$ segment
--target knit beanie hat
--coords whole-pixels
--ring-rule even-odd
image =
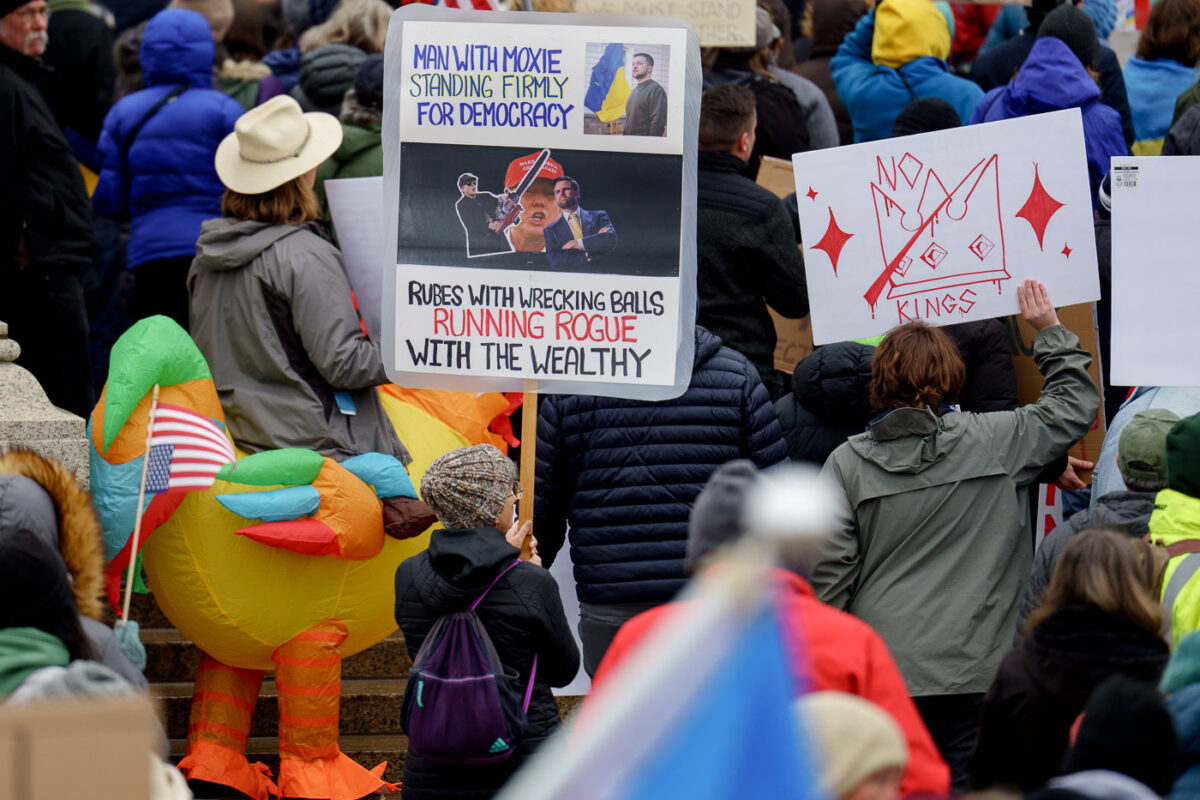
[[[890,768],[904,768],[908,760],[908,750],[903,733],[891,716],[874,704],[860,697],[836,691],[811,692],[797,700],[793,706],[799,722],[815,739],[819,751],[823,786],[834,800],[843,797],[877,772]]]
[[[937,97],[927,97],[912,101],[898,114],[893,127],[892,136],[902,136],[961,127],[962,123],[957,111],[949,102]]]
[[[1037,31],[1037,38],[1053,37],[1058,39],[1068,46],[1084,66],[1091,66],[1095,59],[1099,49],[1099,42],[1094,24],[1085,12],[1068,3],[1059,6],[1049,13]]]
[[[1118,458],[1120,471],[1126,485],[1131,491],[1156,492],[1167,486],[1166,437],[1179,418],[1174,412],[1166,409],[1149,409],[1137,413],[1122,430],[1118,442]]]
[[[1115,26],[1117,18],[1117,8],[1115,0],[1083,0],[1082,7],[1091,19],[1095,27],[1097,35],[1100,39],[1108,39]]]
[[[199,13],[205,17],[214,33],[215,37],[222,38],[232,24],[234,17],[234,9],[232,0],[171,0],[169,7],[190,10]]]
[[[515,464],[493,445],[483,444],[451,451],[436,459],[425,472],[421,482],[421,498],[431,507],[444,527],[461,529],[492,526],[500,515],[511,493],[517,474]]]
[[[1200,497],[1200,413],[1184,419],[1174,425],[1167,435],[1166,442],[1167,487],[1192,497]]]
[[[359,67],[353,86],[358,103],[362,106],[375,109],[382,109],[383,101],[383,70],[384,58],[383,54],[374,54],[367,57]]]
[[[1194,631],[1182,637],[1171,656],[1158,687],[1163,694],[1173,694],[1188,686],[1200,683],[1200,631]]]
[[[0,18],[6,16],[32,0],[0,0]]]
[[[1064,774],[1099,769],[1115,771],[1140,781],[1163,797],[1170,791],[1182,768],[1180,748],[1172,720],[1159,695],[1152,687],[1118,673],[1107,679],[1095,690],[1086,704],[1074,746],[1068,751],[1063,764]]]
[[[739,540],[745,531],[741,519],[745,499],[748,489],[757,479],[758,471],[753,462],[747,459],[737,459],[723,464],[714,471],[693,504],[690,514],[684,567],[689,573],[695,570],[703,558],[723,545]]]

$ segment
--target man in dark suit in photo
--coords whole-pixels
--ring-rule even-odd
[[[498,196],[489,192],[477,190],[477,176],[471,173],[463,173],[458,180],[458,187],[461,196],[456,203],[456,211],[467,237],[468,257],[508,252],[512,249],[505,237],[499,231],[500,225],[496,213],[499,200]]]
[[[617,235],[605,210],[590,211],[579,208],[580,187],[572,177],[563,175],[554,180],[554,200],[562,212],[561,218],[545,229],[546,253],[552,269],[568,270],[590,261],[595,257],[611,253],[617,245]]]

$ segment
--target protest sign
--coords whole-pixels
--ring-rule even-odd
[[[382,202],[383,182],[381,177],[328,180],[324,185],[332,220],[349,280],[354,291],[357,305],[369,335],[378,342],[381,337],[381,273],[386,249],[384,245],[384,218]]]
[[[751,0],[574,0],[574,11],[586,13],[623,14],[672,17],[686,21],[695,28],[701,47],[753,47],[755,43],[755,2]]]
[[[472,391],[515,391],[536,380],[537,390],[660,399],[679,395],[690,381],[695,307],[695,145],[699,111],[700,77],[695,35],[682,23],[661,19],[620,18],[551,14],[497,15],[454,11],[413,4],[396,11],[389,33],[385,62],[384,140],[388,248],[397,248],[383,273],[383,352],[390,378],[405,386]],[[603,108],[627,54],[658,53],[642,62],[637,84],[627,99],[623,135],[585,125],[586,112]]]
[[[1020,315],[1003,319],[1008,328],[1017,383],[1018,404],[1023,406],[1037,401],[1045,381],[1033,361],[1033,342],[1036,332]],[[1089,375],[1100,392],[1102,385],[1099,343],[1092,305],[1086,303],[1058,308],[1057,312],[1060,322],[1079,337],[1081,347],[1092,355],[1093,359],[1088,369]],[[1097,462],[1106,431],[1102,406],[1091,427],[1082,440],[1070,448],[1069,454],[1086,461]],[[1076,470],[1080,478],[1086,482],[1090,481],[1091,471]]]
[[[1155,158],[1113,158],[1111,173],[1112,227],[1112,266],[1111,383],[1118,386],[1200,386],[1200,360],[1195,357],[1200,320],[1196,313],[1196,298],[1200,293],[1200,274],[1196,271],[1194,190],[1200,175],[1200,157]]]
[[[878,335],[901,323],[920,318],[936,325],[1010,315],[1018,311],[1015,287],[1028,277],[1044,281],[1054,302],[1066,305],[1099,299],[1090,189],[1079,110],[1071,110],[798,154],[793,159],[814,337],[817,344]]]

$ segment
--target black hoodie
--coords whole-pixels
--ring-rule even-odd
[[[496,765],[440,764],[407,754],[403,779],[405,800],[445,796],[490,798],[535,746],[559,724],[558,709],[549,687],[567,685],[579,669],[579,653],[563,610],[557,584],[547,569],[523,562],[500,579],[476,610],[504,665],[519,672],[518,691],[523,696],[529,677],[535,651],[539,657],[532,699],[527,714],[531,726],[515,757]],[[519,554],[497,528],[449,529],[434,531],[427,550],[404,561],[397,569],[395,583],[395,616],[410,654],[414,658],[436,620],[445,613],[465,610]]]
[[[841,342],[820,347],[799,362],[792,376],[792,392],[776,401],[775,406],[788,448],[789,459],[822,465],[830,453],[850,436],[862,432],[874,414],[870,405],[871,361],[876,348],[854,342]]]

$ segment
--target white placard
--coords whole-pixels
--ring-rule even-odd
[[[344,262],[364,323],[371,338],[380,342],[382,333],[381,308],[382,286],[382,267],[385,256],[384,235],[385,222],[382,203],[383,177],[332,179],[324,184],[333,224],[336,231]]]
[[[1172,157],[1129,157],[1112,159],[1112,259],[1111,384],[1121,386],[1200,386],[1200,366],[1196,343],[1200,336],[1200,319],[1195,298],[1200,297],[1200,272],[1197,268],[1196,236],[1198,219],[1194,197],[1196,182],[1200,177],[1200,157]]]
[[[1057,306],[1097,300],[1099,291],[1091,199],[1080,112],[1071,110],[794,155],[793,159],[815,344],[877,335],[917,317],[936,325],[1017,314],[1016,286],[1028,277],[1043,281]]]
[[[704,47],[753,47],[756,42],[756,4],[751,0],[712,0],[708,2],[694,2],[690,0],[574,0],[574,11],[593,13],[659,15],[684,19],[696,29],[700,45]]]
[[[398,208],[387,242],[395,242],[396,258],[385,266],[383,350],[390,377],[405,386],[481,391],[513,391],[534,379],[540,392],[574,392],[655,399],[679,395],[690,380],[695,306],[695,146],[700,78],[694,32],[675,20],[557,14],[492,15],[411,5],[397,11],[389,32],[385,68],[385,129],[399,135],[385,135],[385,208]]]

